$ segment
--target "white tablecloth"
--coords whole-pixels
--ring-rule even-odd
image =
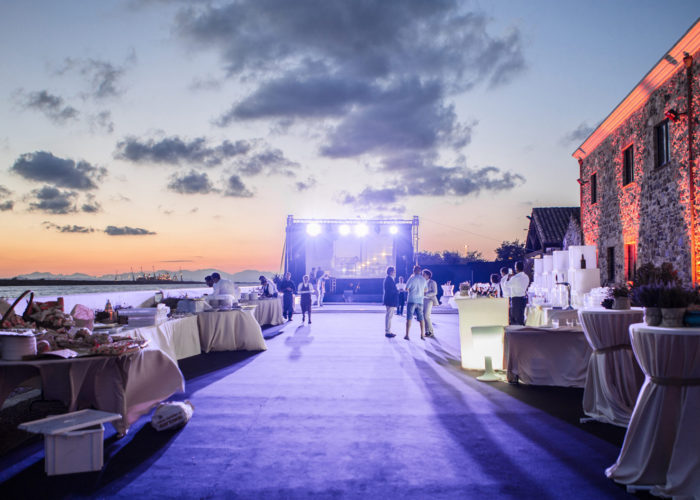
[[[584,387],[590,358],[592,351],[581,329],[573,328],[561,328],[556,329],[515,326],[505,327],[504,347],[508,380],[512,382],[518,380],[526,384],[569,387]]]
[[[197,315],[202,352],[234,350],[243,350],[258,351],[267,349],[260,326],[254,316],[248,312],[243,310],[205,312]]]
[[[28,361],[0,361],[0,404],[24,377],[39,374],[42,380],[42,389],[45,399],[62,401],[70,411],[91,408],[121,414],[123,420],[113,422],[118,431],[124,433],[132,423],[158,403],[175,393],[184,391],[184,379],[175,361],[159,349],[146,349],[135,353],[119,356],[99,356],[65,359],[44,359]]]
[[[526,326],[531,326],[536,327],[546,325],[551,327],[553,318],[559,321],[559,326],[566,326],[566,320],[575,320],[578,322],[578,310],[555,309],[547,306],[528,306],[526,309]]]
[[[644,378],[632,351],[629,338],[629,325],[643,320],[643,310],[608,310],[602,309],[579,310],[579,318],[587,339],[594,352],[590,358],[588,373],[583,398],[583,409],[585,414],[599,421],[625,427],[627,426]]]
[[[676,498],[700,498],[700,328],[672,328],[650,327],[640,323],[630,326],[630,334],[635,354],[645,375],[645,381],[637,401],[625,438],[621,452],[615,464],[606,470],[606,475],[623,484],[657,485],[655,493]]]
[[[149,340],[149,345],[159,349],[169,355],[172,359],[177,360],[200,354],[201,349],[197,317],[193,315],[188,317],[172,319],[157,326],[137,328],[137,329],[125,332],[137,339]]]
[[[270,325],[274,326],[282,324],[284,320],[282,316],[282,303],[281,298],[270,298],[268,299],[262,299],[254,301],[244,302],[246,304],[255,305],[256,307],[253,313],[254,316],[260,325]]]

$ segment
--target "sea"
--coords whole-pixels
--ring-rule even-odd
[[[37,297],[48,296],[60,296],[80,294],[113,292],[132,291],[143,291],[167,289],[193,289],[207,286],[203,284],[189,284],[177,283],[147,284],[138,284],[134,283],[124,284],[100,284],[70,285],[68,286],[59,284],[47,286],[0,286],[0,296],[9,299],[16,298],[28,289],[32,290]]]

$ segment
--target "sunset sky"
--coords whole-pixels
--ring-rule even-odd
[[[0,4],[0,219],[0,278],[34,271],[103,274],[139,269],[279,270],[287,214],[305,218],[420,217],[420,250],[479,250],[489,259],[502,240],[523,239],[532,206],[578,206],[578,165],[571,153],[700,16],[698,1],[471,1],[409,0],[383,1],[317,0],[170,1],[164,0],[4,1]]]

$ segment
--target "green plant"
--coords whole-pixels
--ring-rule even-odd
[[[636,286],[647,285],[667,285],[676,286],[681,284],[681,281],[676,270],[671,263],[665,262],[660,267],[656,267],[653,263],[647,263],[640,266],[635,272],[634,285]]]
[[[649,284],[636,287],[631,290],[631,294],[633,305],[644,307],[659,307],[659,302],[661,293],[664,287],[657,285],[653,285]]]
[[[684,288],[679,286],[666,286],[661,289],[659,299],[659,307],[664,308],[684,308],[688,306],[692,298],[690,292]]]
[[[630,295],[630,289],[625,285],[615,285],[610,292],[610,296],[614,298],[625,297],[629,297]]]
[[[606,298],[601,302],[601,306],[606,309],[612,309],[614,302],[615,301],[611,298]]]

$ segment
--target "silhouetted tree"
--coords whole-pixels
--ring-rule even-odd
[[[503,241],[500,246],[496,250],[497,260],[523,260],[526,252],[525,249],[525,244],[517,239],[512,241]]]

